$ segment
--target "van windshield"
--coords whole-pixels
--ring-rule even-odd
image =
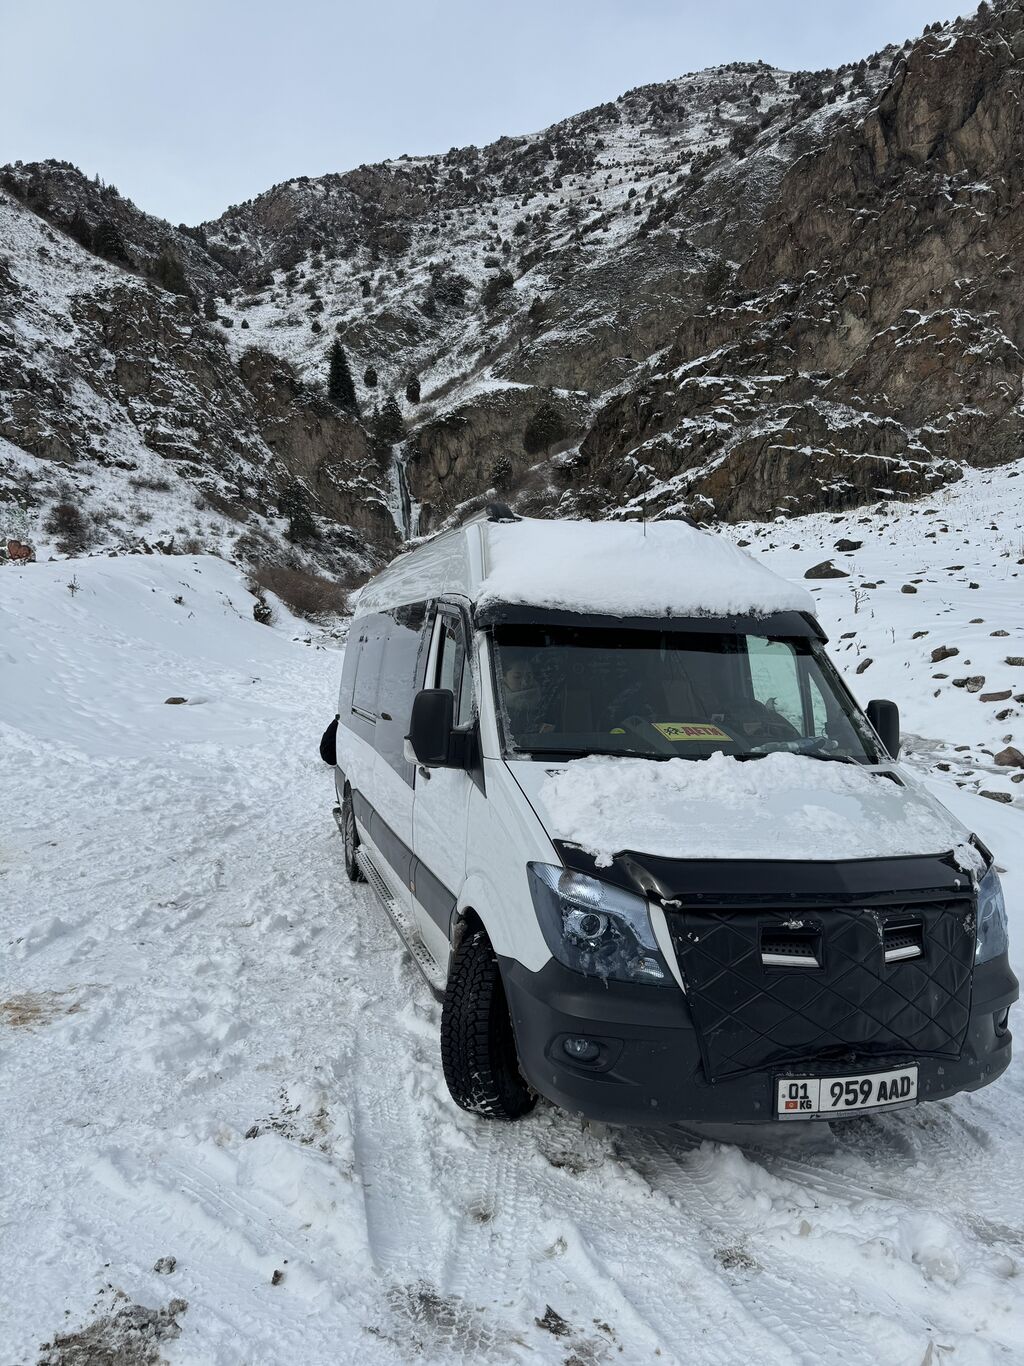
[[[647,758],[704,758],[716,751],[751,759],[780,750],[841,762],[876,763],[884,759],[871,728],[846,691],[817,641],[807,638],[709,631],[673,631],[505,625],[493,628],[495,678],[506,753],[509,757],[568,758],[592,754],[636,755]]]

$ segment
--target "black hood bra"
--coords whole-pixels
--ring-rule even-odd
[[[971,876],[956,864],[953,853],[832,861],[749,859],[677,859],[624,850],[614,856],[611,865],[599,866],[594,855],[571,842],[556,839],[555,846],[564,866],[648,897],[669,907],[789,905],[827,901],[836,904],[883,904],[895,897],[926,900],[936,897],[973,899],[974,892]]]

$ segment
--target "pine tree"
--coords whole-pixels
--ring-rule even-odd
[[[419,404],[421,395],[421,387],[419,379],[415,374],[410,374],[407,380],[405,390],[405,394],[407,401],[411,404]]]
[[[279,508],[282,515],[288,517],[287,539],[294,543],[300,543],[318,539],[319,533],[315,520],[310,509],[306,490],[299,480],[291,480],[280,497]]]
[[[116,222],[107,218],[102,218],[98,223],[95,232],[93,242],[93,249],[96,253],[105,257],[110,260],[126,263],[131,263],[122,234]]]
[[[364,384],[368,389],[376,388],[378,381],[378,375],[376,370],[372,365],[367,367],[364,373]]]
[[[564,439],[569,433],[567,425],[560,411],[553,404],[545,403],[538,408],[527,423],[523,437],[523,447],[527,454],[532,455],[548,451],[551,446]]]
[[[358,417],[359,411],[354,384],[345,351],[339,339],[335,339],[332,344],[329,355],[328,399],[338,407]]]
[[[190,293],[188,282],[181,259],[176,251],[169,243],[164,243],[152,269],[153,276],[163,288],[180,295],[186,295]]]
[[[393,394],[388,394],[377,418],[375,424],[375,435],[381,444],[390,446],[403,439],[404,433],[404,424],[399,406]]]

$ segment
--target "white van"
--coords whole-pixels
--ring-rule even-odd
[[[874,700],[863,714],[829,661],[808,593],[775,577],[724,538],[675,520],[650,524],[523,520],[495,504],[483,516],[405,553],[362,590],[343,665],[336,750],[337,817],[350,878],[368,882],[440,1000],[443,1071],[454,1100],[465,1109],[508,1120],[530,1111],[538,1095],[591,1119],[632,1124],[826,1119],[931,1100],[987,1085],[1010,1063],[1009,1008],[1019,992],[1008,963],[1006,910],[991,854],[898,764],[899,722],[894,703]]]

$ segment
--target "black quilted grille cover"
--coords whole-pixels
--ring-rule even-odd
[[[681,909],[668,915],[672,937],[701,1046],[706,1075],[710,1081],[775,1065],[826,1061],[843,1064],[895,1055],[959,1057],[969,1020],[975,938],[973,901],[963,900],[868,908],[846,907],[776,911],[741,909]],[[797,919],[805,929],[817,929],[821,936],[821,968],[766,968],[761,961],[761,932],[792,926]],[[885,924],[912,919],[923,924],[923,957],[886,965],[882,939]]]

